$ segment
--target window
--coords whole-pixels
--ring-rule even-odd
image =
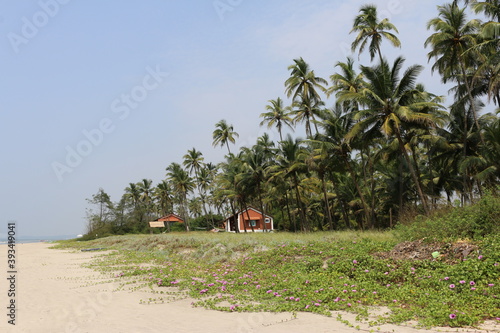
[[[250,220],[249,223],[250,226],[255,227],[257,223],[257,220]]]

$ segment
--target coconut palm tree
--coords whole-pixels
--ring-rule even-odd
[[[287,97],[292,96],[292,101],[296,101],[299,99],[308,99],[313,103],[321,100],[318,90],[323,92],[327,91],[325,87],[328,83],[325,79],[315,76],[314,72],[309,66],[302,57],[298,59],[293,59],[294,63],[287,68],[291,71],[289,78],[285,82],[286,91]]]
[[[357,102],[365,108],[354,115],[357,122],[346,136],[349,141],[358,135],[366,132],[379,131],[387,138],[395,138],[398,143],[400,152],[406,160],[425,213],[429,212],[426,198],[419,183],[418,176],[411,161],[403,138],[405,126],[413,124],[423,124],[433,128],[439,120],[431,114],[422,112],[428,108],[442,109],[441,105],[431,101],[426,101],[427,96],[422,96],[421,92],[416,88],[416,79],[423,66],[416,65],[409,67],[400,79],[399,75],[404,61],[403,57],[398,57],[391,68],[384,59],[379,65],[372,67],[361,66],[361,70],[366,79],[366,85],[361,92],[349,93],[344,94],[339,102],[348,100]]]
[[[260,114],[260,118],[265,118],[261,121],[260,126],[264,125],[266,122],[268,129],[275,125],[278,130],[281,142],[283,140],[282,135],[282,130],[283,126],[288,126],[293,131],[292,120],[289,116],[291,109],[290,107],[284,107],[282,99],[279,97],[275,100],[269,100],[270,105],[266,105],[267,112]]]
[[[437,70],[442,76],[443,84],[450,80],[457,80],[460,84],[465,86],[470,105],[472,107],[474,120],[477,130],[481,131],[477,119],[477,112],[468,73],[468,68],[475,60],[474,52],[466,52],[476,45],[476,39],[479,28],[479,20],[472,20],[468,22],[465,12],[465,8],[461,9],[455,4],[446,4],[442,6],[438,6],[439,16],[429,21],[427,25],[428,29],[432,28],[435,32],[426,41],[424,45],[426,46],[430,45],[432,49],[428,54],[428,59],[436,58],[435,62],[432,67],[432,71]],[[468,124],[464,124],[465,129]]]
[[[380,48],[383,38],[387,39],[394,47],[400,47],[401,44],[397,36],[390,32],[391,30],[398,33],[397,28],[386,18],[380,21],[378,18],[377,7],[374,5],[363,5],[359,12],[360,14],[355,17],[352,29],[350,33],[358,33],[351,46],[352,52],[359,48],[359,54],[361,54],[369,42],[369,51],[371,61],[377,53],[382,62],[382,56]]]
[[[487,0],[483,1],[473,0],[463,0],[464,4],[467,5],[470,3],[473,10],[477,13],[483,13],[487,17],[500,23],[500,0]],[[457,5],[459,1],[458,0],[454,0],[452,4]]]
[[[363,85],[363,77],[362,73],[356,73],[356,70],[354,68],[354,62],[352,58],[348,57],[346,62],[337,62],[335,66],[340,68],[340,73],[336,73],[330,76],[330,79],[333,85],[327,90],[328,95],[335,94],[337,98],[343,94],[341,93],[348,92],[358,92],[362,89]],[[343,108],[350,109],[355,111],[358,109],[357,105],[347,105]]]
[[[167,176],[172,183],[172,185],[176,193],[178,194],[181,201],[181,214],[185,222],[186,231],[189,231],[189,218],[187,197],[189,193],[193,191],[194,187],[193,179],[189,176],[188,172],[183,169],[178,163],[172,163],[166,168],[167,172]]]
[[[148,179],[142,179],[142,181],[137,184],[140,192],[141,192],[140,199],[141,202],[144,208],[146,216],[149,217],[150,214],[152,209],[152,180]]]
[[[184,159],[183,163],[184,167],[188,168],[189,172],[192,173],[194,172],[194,176],[198,174],[200,169],[203,165],[204,158],[202,153],[194,148],[190,149],[192,150],[188,150],[187,155],[186,153],[183,157]]]
[[[218,145],[222,146],[227,145],[228,152],[231,153],[229,146],[229,142],[235,144],[235,137],[239,137],[238,133],[234,131],[233,126],[228,124],[227,124],[226,120],[222,119],[215,126],[217,127],[213,133],[213,145],[214,147]]]
[[[290,114],[294,116],[293,120],[295,124],[298,123],[305,123],[306,134],[308,138],[312,138],[311,121],[315,128],[317,135],[318,131],[316,117],[320,112],[324,106],[324,102],[320,101],[321,100],[315,101],[301,95],[300,94],[300,99],[292,104],[293,108]]]
[[[162,180],[153,190],[153,196],[157,202],[158,212],[160,216],[164,216],[168,214],[173,212],[173,193],[172,189],[170,185],[166,180]],[[170,223],[168,222],[166,223],[168,232],[170,232]]]
[[[141,204],[141,190],[139,186],[135,183],[129,183],[129,187],[125,188],[125,193],[124,195],[127,200],[133,204],[133,217],[132,221],[135,227],[140,229],[140,227],[143,221],[144,216],[143,211]]]
[[[309,224],[307,219],[306,208],[304,205],[300,189],[300,176],[308,170],[305,162],[305,158],[307,155],[299,139],[294,140],[289,134],[286,139],[280,142],[280,149],[277,158],[277,162],[268,169],[272,178],[278,178],[282,177],[289,180],[295,190],[297,208],[299,212],[301,225],[301,230],[305,231],[309,231]]]
[[[160,215],[164,216],[173,211],[173,193],[170,184],[166,180],[162,180],[153,190],[153,193],[156,200],[158,202],[159,212]]]

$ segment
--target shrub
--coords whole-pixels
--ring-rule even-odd
[[[418,216],[413,222],[404,225],[400,224],[396,227],[396,232],[402,240],[415,240],[424,238],[429,241],[452,241],[460,239],[481,239],[490,234],[495,233],[500,231],[500,198],[487,193],[477,204],[459,208],[455,208],[444,214],[437,214],[431,217]]]

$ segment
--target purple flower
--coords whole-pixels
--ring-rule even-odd
[[[449,315],[449,318],[453,320],[454,319],[456,318],[456,314],[453,313]]]
[[[357,264],[358,263],[357,260],[353,260],[353,264]]]
[[[480,260],[484,257],[481,255],[479,255],[478,258]]]
[[[309,305],[307,305],[306,304],[305,309],[308,309],[309,307]]]
[[[458,281],[461,283],[459,284],[463,284],[467,281],[463,280]]]
[[[445,277],[444,280],[449,280],[449,277]]]
[[[456,287],[455,286],[454,284],[450,284],[449,287],[450,288],[452,289]]]
[[[477,289],[474,287],[471,288],[472,292],[473,291]]]
[[[475,284],[475,282],[474,281],[470,281],[469,285],[470,284],[472,286],[476,285]]]
[[[488,284],[488,287],[493,287],[495,285],[493,284]]]

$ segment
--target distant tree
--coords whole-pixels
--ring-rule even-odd
[[[392,30],[398,33],[397,29],[387,18],[380,21],[378,20],[377,7],[374,5],[365,5],[361,7],[359,15],[355,17],[351,33],[356,32],[358,33],[351,46],[353,52],[359,48],[359,53],[363,52],[367,44],[369,43],[369,54],[372,61],[377,52],[381,61],[382,57],[380,47],[383,38],[384,38],[391,42],[393,46],[400,48],[401,44],[397,36],[390,32]]]
[[[226,120],[222,119],[216,124],[216,128],[213,133],[213,145],[214,147],[218,145],[222,146],[227,145],[228,153],[231,154],[229,146],[229,142],[235,144],[235,137],[239,137],[238,133],[235,132],[232,125],[227,124]]]

